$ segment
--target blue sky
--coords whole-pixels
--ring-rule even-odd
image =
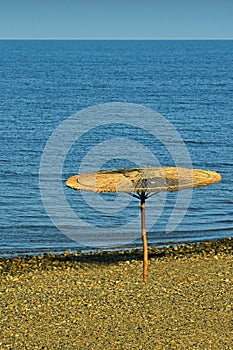
[[[0,38],[4,39],[13,38],[34,38],[81,39],[191,39],[215,39],[233,38],[233,0],[153,0],[37,0],[0,0]]]

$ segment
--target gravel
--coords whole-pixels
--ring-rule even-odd
[[[146,284],[142,282],[142,251],[126,251],[85,254],[72,254],[33,256],[0,259],[1,284],[0,295],[0,349],[22,350],[31,349],[73,349],[87,350],[162,349],[212,349],[233,349],[233,239],[228,239],[202,243],[160,248],[149,248],[149,279]]]

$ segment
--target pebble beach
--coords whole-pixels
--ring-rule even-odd
[[[195,244],[169,246],[161,248],[151,247],[149,251],[149,274],[147,283],[142,282],[142,251],[136,250],[82,254],[47,254],[39,256],[27,256],[0,258],[1,287],[0,292],[0,349],[22,350],[31,349],[71,349],[89,350],[164,349],[233,349],[233,238],[225,239]]]

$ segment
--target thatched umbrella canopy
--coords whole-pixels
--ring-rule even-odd
[[[125,168],[113,170],[106,170],[71,176],[66,183],[67,186],[76,190],[90,191],[99,193],[110,192],[125,192],[141,200],[141,226],[144,256],[143,263],[143,279],[145,283],[147,279],[148,257],[148,251],[146,234],[145,211],[145,200],[154,194],[161,192],[170,192],[206,186],[219,182],[221,179],[221,175],[215,172],[207,170],[180,168],[176,167],[161,167],[157,168]]]

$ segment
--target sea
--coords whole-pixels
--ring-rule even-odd
[[[65,153],[61,173],[61,187],[68,205],[78,218],[90,225],[92,235],[85,241],[85,231],[82,226],[76,228],[79,233],[76,240],[66,232],[61,229],[50,215],[42,198],[40,177],[41,163],[49,140],[64,122],[72,116],[82,112],[94,106],[118,105],[141,106],[161,115],[177,133],[184,143],[194,168],[218,171],[222,176],[222,181],[212,186],[195,189],[179,224],[172,230],[167,230],[167,224],[178,197],[178,193],[170,193],[163,197],[158,196],[159,213],[155,213],[156,201],[148,199],[147,215],[155,220],[147,230],[148,244],[156,246],[177,243],[190,243],[233,236],[233,49],[233,41],[229,40],[0,40],[0,160],[0,255],[37,254],[51,252],[61,253],[65,250],[82,252],[104,249],[127,249],[141,246],[140,225],[132,225],[131,230],[139,233],[129,243],[123,239],[125,226],[141,214],[138,200],[132,197],[125,207],[116,211],[117,195],[109,194],[103,195],[95,194],[97,203],[99,197],[107,209],[91,208],[79,192],[66,187],[65,182],[70,176],[78,173],[82,159],[92,148],[107,142],[108,156],[102,163],[90,162],[88,170],[111,169],[126,167],[136,167],[141,145],[149,149],[160,166],[174,166],[173,150],[156,137],[156,130],[151,129],[152,139],[148,134],[129,127],[126,133],[121,119],[121,129],[117,123],[105,124],[106,113],[98,113],[98,127],[92,136],[85,131],[81,144],[77,142]],[[121,144],[124,155],[111,154],[111,140],[115,136]],[[102,246],[95,238],[95,230],[106,232],[106,226],[108,231],[105,235]],[[124,143],[124,139],[131,140],[130,148],[135,146],[133,159],[127,159],[128,142]],[[68,218],[65,208],[58,216]],[[143,165],[152,166],[146,156]],[[63,146],[62,137],[59,141],[59,147]],[[56,191],[54,191],[54,203],[56,203]],[[88,112],[85,118],[88,126]]]

